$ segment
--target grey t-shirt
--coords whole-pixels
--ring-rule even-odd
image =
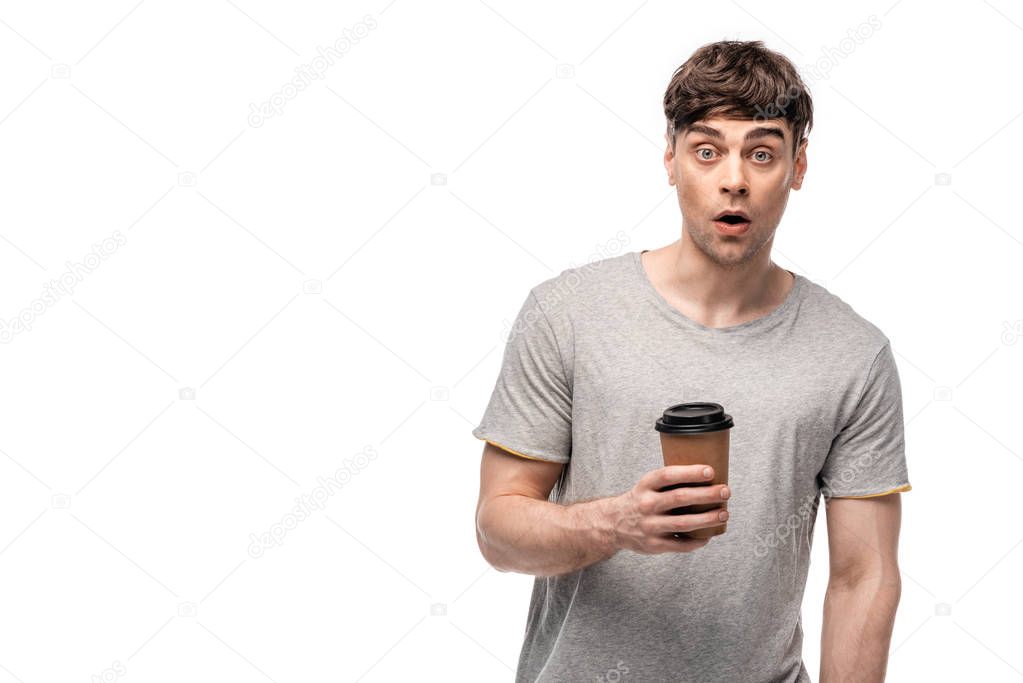
[[[819,497],[864,497],[909,490],[899,376],[887,337],[839,298],[799,274],[784,302],[765,316],[727,328],[708,328],[683,315],[658,293],[643,270],[639,252],[633,251],[565,271],[531,288],[510,331],[499,376],[483,418],[471,434],[521,456],[567,464],[549,499],[564,504],[622,494],[646,472],[664,466],[654,422],[666,406],[685,401],[714,401],[735,419],[730,438],[728,530],[695,552],[647,555],[623,549],[609,559],[561,576],[535,577],[516,681],[581,681],[608,680],[773,683],[809,682],[802,660],[801,606]]]

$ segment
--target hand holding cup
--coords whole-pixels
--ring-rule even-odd
[[[722,503],[731,495],[727,485],[709,485],[715,475],[712,468],[698,464],[682,466],[667,466],[647,472],[631,490],[616,499],[619,509],[616,515],[615,533],[619,547],[646,554],[669,552],[690,552],[706,545],[714,533],[699,538],[691,534],[722,525],[721,513],[727,518],[727,511],[721,509]],[[701,511],[680,513],[675,511],[682,507],[702,507]]]

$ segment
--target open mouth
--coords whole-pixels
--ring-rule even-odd
[[[743,234],[748,231],[751,223],[750,218],[743,212],[739,211],[735,212],[726,211],[719,214],[715,217],[714,222],[719,231],[727,235],[737,236]]]
[[[716,219],[731,225],[736,225],[742,223],[746,223],[750,221],[736,214],[728,214]]]

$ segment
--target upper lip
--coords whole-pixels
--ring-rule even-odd
[[[723,217],[729,215],[736,215],[742,217],[746,221],[750,221],[749,215],[742,211],[738,210],[726,210],[716,215],[714,220],[719,220]]]

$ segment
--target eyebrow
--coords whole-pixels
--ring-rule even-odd
[[[783,141],[785,140],[784,133],[780,128],[773,126],[760,126],[747,132],[743,141],[748,142],[762,138],[769,137],[776,137]],[[684,135],[695,134],[702,134],[715,139],[723,140],[724,136],[722,132],[712,127],[702,124],[691,124]]]

